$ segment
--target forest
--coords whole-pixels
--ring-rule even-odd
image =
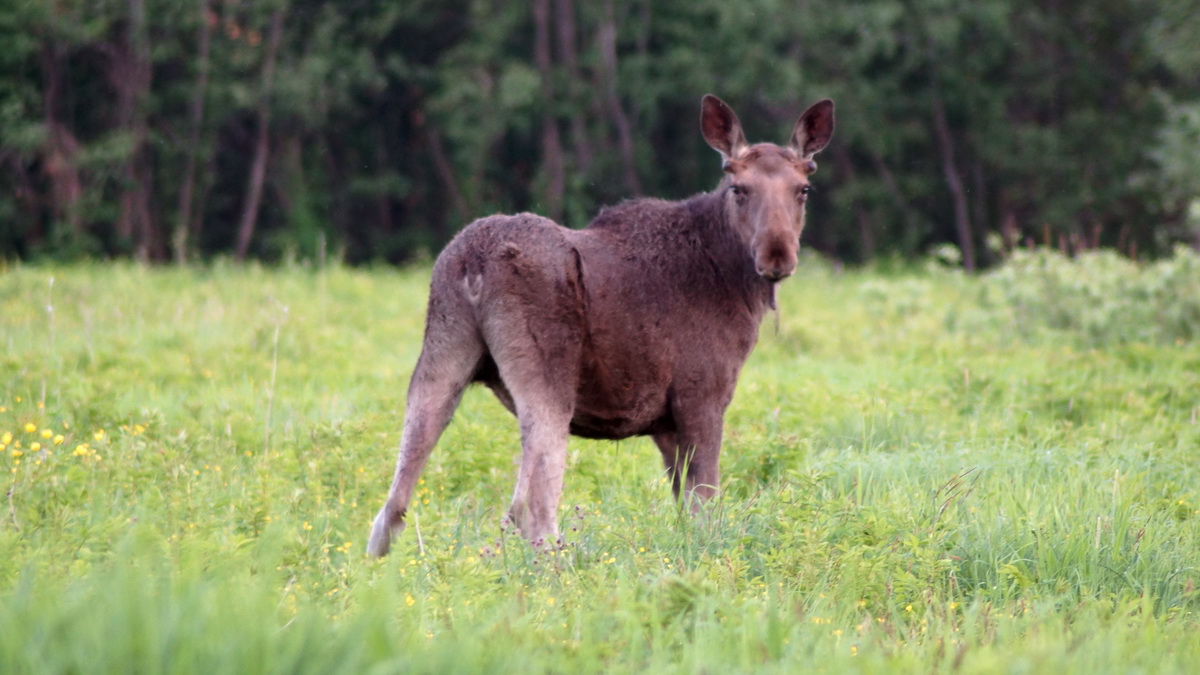
[[[820,161],[804,244],[845,263],[918,256],[949,243],[966,270],[992,266],[1016,246],[1049,246],[1068,254],[1104,246],[1136,259],[1166,254],[1179,243],[1200,247],[1200,13],[1196,0],[977,0],[720,1],[715,0],[401,0],[4,0],[0,16],[0,260],[132,259],[168,263],[230,258],[397,262],[427,258],[467,222],[486,213],[531,210],[579,228],[602,206],[641,194],[676,199],[714,187],[720,163],[697,130],[700,96],[716,93],[738,110],[751,140],[783,141],[804,106],[824,96],[837,100],[838,132]]]

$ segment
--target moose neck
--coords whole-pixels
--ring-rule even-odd
[[[776,309],[775,284],[765,279],[757,273],[750,246],[743,233],[739,232],[732,222],[725,206],[724,184],[712,192],[700,194],[684,202],[696,232],[701,234],[705,251],[711,265],[719,274],[724,285],[729,291],[742,299],[755,322],[759,322],[768,310]]]

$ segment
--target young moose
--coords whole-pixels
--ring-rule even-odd
[[[774,304],[775,283],[794,273],[815,154],[826,146],[834,130],[834,104],[828,99],[814,104],[796,122],[789,145],[747,144],[737,115],[723,102],[710,94],[702,100],[701,129],[706,142],[721,154],[725,176],[716,190],[678,202],[642,198],[604,209],[586,230],[574,231],[532,214],[484,217],[464,229],[438,257],[433,272],[423,347],[410,384],[397,468],[387,500],[373,523],[368,553],[382,557],[404,527],[406,511],[424,464],[470,382],[484,382],[519,420],[522,454],[509,516],[529,540],[557,538],[557,512],[563,484],[569,434],[606,439],[651,435],[661,452],[675,492],[704,501],[716,493],[723,420],[741,368],[755,344],[761,319]]]

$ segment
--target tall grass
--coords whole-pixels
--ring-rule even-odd
[[[727,418],[722,497],[698,518],[679,513],[651,443],[572,441],[562,515],[565,545],[533,550],[501,527],[519,447],[515,421],[484,391],[472,390],[431,459],[413,509],[423,547],[411,526],[385,561],[367,560],[361,546],[390,479],[408,373],[419,349],[428,271],[229,267],[159,270],[121,264],[9,270],[0,277],[0,462],[6,495],[0,538],[0,672],[930,672],[1190,672],[1200,655],[1197,627],[1199,350],[1181,330],[1139,337],[1114,323],[1107,333],[1062,323],[1042,325],[1033,300],[995,293],[1005,273],[976,280],[945,272],[836,274],[814,262],[782,287],[779,330],[767,323]]]

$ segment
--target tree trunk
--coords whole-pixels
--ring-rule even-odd
[[[1000,233],[1003,244],[1003,251],[1006,256],[1020,244],[1020,229],[1018,224],[1017,217],[1006,190],[1002,187],[998,192],[998,204]]]
[[[556,99],[553,84],[553,67],[551,49],[550,20],[550,0],[534,0],[533,11],[535,28],[534,43],[534,61],[541,77],[542,111],[542,167],[544,186],[544,201],[542,208],[547,216],[555,221],[561,219],[565,186],[565,172],[562,147],[554,105]]]
[[[917,221],[903,191],[900,187],[894,173],[874,147],[868,149],[872,164],[882,180],[898,211],[902,214],[904,226],[911,230],[917,227]]]
[[[450,162],[442,144],[440,135],[434,125],[427,122],[425,126],[426,138],[434,164],[435,171],[445,187],[451,204],[459,220],[459,227],[466,224],[471,216],[472,210],[459,185]]]
[[[195,185],[195,169],[199,152],[209,72],[209,56],[211,37],[210,19],[215,22],[216,18],[209,10],[209,0],[198,0],[200,24],[199,26],[197,66],[198,76],[192,98],[189,116],[190,126],[187,143],[185,165],[179,197],[178,217],[173,237],[174,256],[177,263],[183,265],[187,259],[189,238],[198,233],[191,232]]]
[[[863,262],[872,259],[875,254],[875,242],[873,229],[870,217],[862,205],[861,200],[854,198],[852,202],[852,208],[859,226],[860,234],[860,243]],[[858,177],[851,156],[845,144],[835,144],[833,155],[844,184],[851,185],[856,184]]]
[[[343,135],[325,132],[321,137],[320,155],[324,162],[325,180],[332,186],[345,186],[348,182],[345,155],[347,154],[340,144]],[[328,218],[338,239],[345,243],[353,240],[353,227],[349,200],[344,187],[330,190],[329,214]]]
[[[936,69],[936,57],[932,40],[928,40],[927,55],[929,60],[930,92],[931,105],[934,119],[934,127],[944,175],[952,196],[956,230],[962,255],[963,268],[967,271],[974,271],[976,267],[975,249],[967,199],[958,168],[955,162],[953,137],[947,120]]]
[[[971,196],[973,229],[979,233],[984,245],[979,252],[979,261],[985,266],[989,266],[995,262],[994,253],[987,245],[990,230],[988,218],[986,180],[985,170],[982,160],[976,159],[972,164],[972,176],[973,192]]]
[[[72,236],[79,236],[83,229],[79,203],[83,191],[81,175],[77,163],[79,145],[73,134],[59,120],[59,111],[63,82],[63,56],[54,43],[47,41],[42,44],[41,55],[41,68],[44,85],[42,93],[43,101],[43,117],[47,135],[42,167],[50,186],[50,209],[53,220],[67,225]]]
[[[617,88],[617,76],[616,31],[615,14],[612,0],[605,0],[605,10],[604,19],[600,27],[598,39],[605,82],[605,103],[617,132],[619,149],[624,165],[624,176],[627,190],[633,195],[640,195],[641,191],[638,179],[630,124],[621,104]]]
[[[146,34],[143,0],[127,0],[128,22],[121,43],[109,51],[110,59],[109,77],[116,93],[117,128],[126,131],[132,140],[130,152],[123,169],[123,182],[120,199],[120,207],[116,229],[118,235],[133,243],[135,254],[140,260],[160,259],[164,253],[164,245],[153,216],[150,204],[153,178],[149,165],[147,144],[148,130],[145,111],[151,88],[152,72]]]
[[[588,138],[584,116],[585,104],[577,94],[583,80],[578,65],[578,53],[573,0],[556,0],[555,8],[559,57],[566,72],[571,89],[568,99],[571,105],[570,128],[576,169],[583,174],[589,171],[593,161],[593,152]]]
[[[392,213],[394,196],[389,189],[381,189],[375,197],[375,203],[377,214],[377,227],[388,237],[393,236],[394,224]],[[385,134],[382,128],[378,127],[374,130],[375,144],[375,166],[382,170],[386,167],[393,166],[388,156]],[[302,157],[298,151],[298,169],[303,171]],[[320,234],[324,237],[324,228]]]
[[[257,132],[251,169],[248,178],[246,196],[240,220],[235,255],[236,259],[240,261],[245,259],[248,253],[257,222],[268,157],[270,98],[276,59],[282,32],[282,9],[275,9],[271,15],[266,50],[264,57],[260,98],[257,114]]]

